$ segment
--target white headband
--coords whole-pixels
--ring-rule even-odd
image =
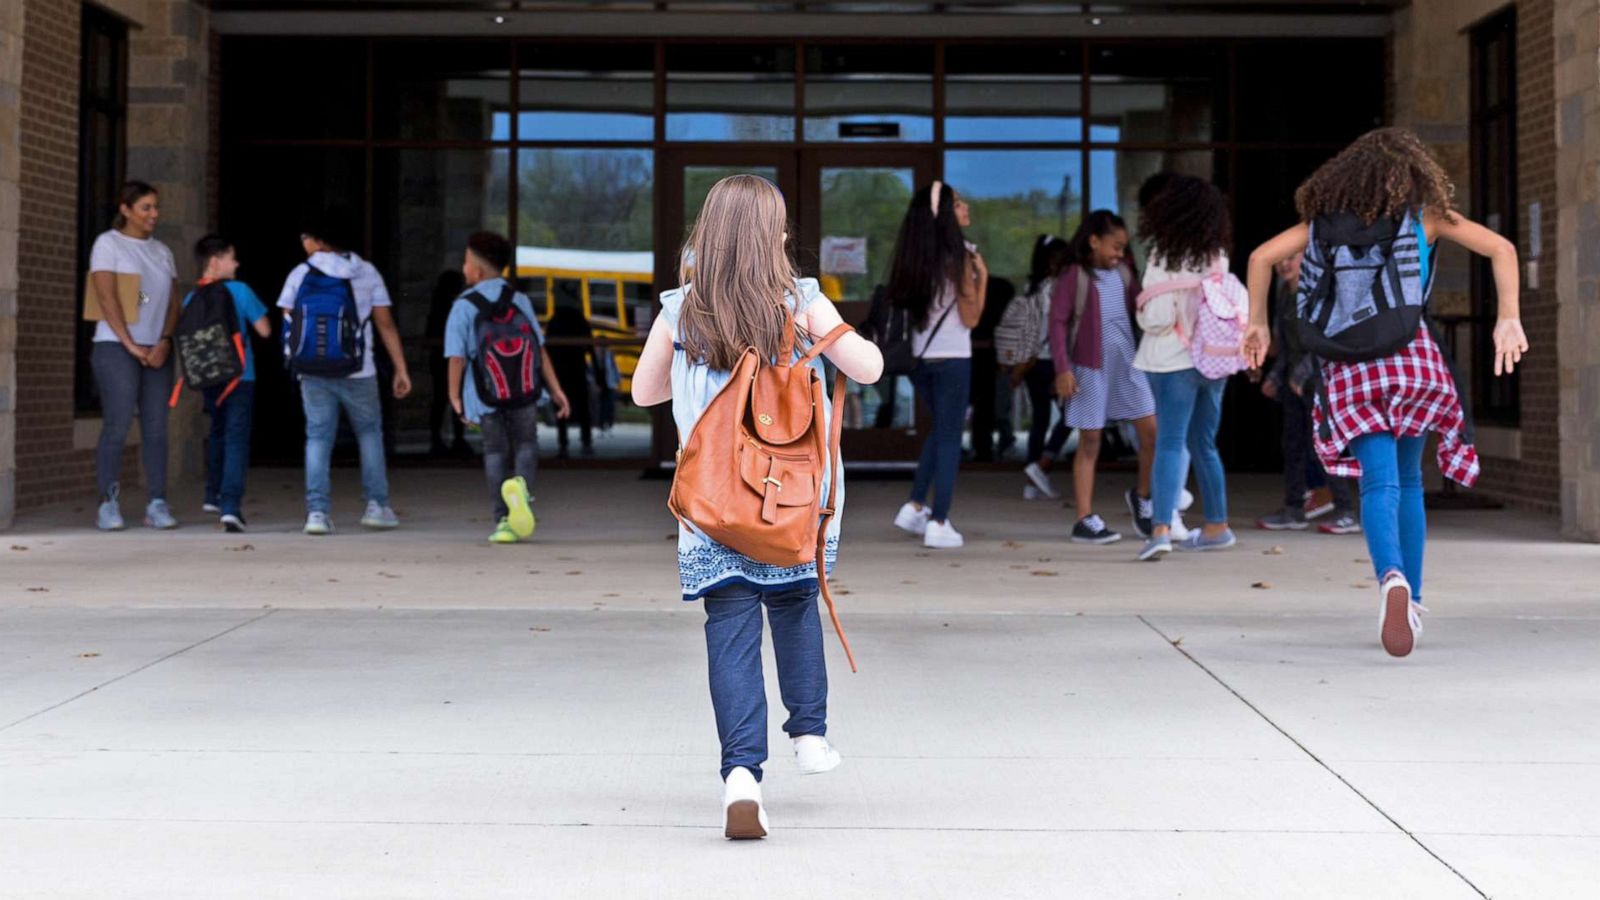
[[[937,216],[939,210],[941,195],[943,187],[942,182],[935,180],[931,186],[930,203],[933,214]]]

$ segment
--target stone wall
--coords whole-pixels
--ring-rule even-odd
[[[1600,542],[1600,4],[1593,0],[1555,0],[1553,13],[1554,53],[1554,105],[1556,113],[1556,193],[1560,199],[1555,218],[1556,235],[1552,274],[1561,301],[1559,311],[1559,409],[1562,523],[1567,535]]]

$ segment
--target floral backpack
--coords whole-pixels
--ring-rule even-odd
[[[1185,346],[1189,348],[1197,371],[1208,379],[1226,378],[1249,367],[1242,348],[1249,317],[1249,300],[1247,288],[1230,272],[1222,268],[1217,268],[1205,275],[1176,278],[1146,288],[1137,299],[1137,306],[1141,309],[1154,298],[1175,291],[1184,291],[1186,296],[1180,303],[1176,331]]]

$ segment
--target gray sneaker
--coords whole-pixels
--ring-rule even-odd
[[[104,531],[119,531],[125,529],[125,523],[120,511],[120,487],[114,484],[105,499],[99,504],[97,515],[97,529]]]
[[[1257,520],[1257,527],[1268,531],[1281,531],[1290,530],[1297,531],[1306,530],[1309,526],[1309,521],[1303,508],[1297,507],[1285,507]]]
[[[152,499],[147,506],[144,519],[144,524],[149,527],[162,530],[169,530],[178,528],[179,524],[171,512],[167,503],[164,499]]]
[[[334,530],[331,520],[326,512],[313,511],[308,514],[303,530],[304,535],[323,536],[332,534]]]
[[[1190,537],[1177,545],[1178,550],[1194,552],[1214,551],[1230,548],[1237,544],[1237,537],[1231,529],[1226,530],[1222,535],[1214,538],[1206,538],[1203,529],[1192,529]]]
[[[398,517],[391,507],[385,505],[381,505],[375,501],[369,501],[364,514],[360,521],[362,526],[374,529],[393,529],[398,527],[400,523]]]
[[[1171,552],[1173,548],[1172,542],[1169,536],[1164,535],[1157,537],[1152,537],[1146,540],[1140,551],[1136,554],[1136,561],[1157,561],[1163,556]]]

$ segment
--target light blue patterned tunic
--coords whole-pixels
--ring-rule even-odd
[[[815,564],[784,568],[755,561],[715,542],[679,522],[678,560],[684,601],[697,600],[714,589],[734,585],[745,585],[760,589],[817,579]],[[714,371],[706,364],[693,360],[676,340],[677,325],[683,301],[682,287],[661,295],[662,313],[675,337],[671,374],[673,413],[681,448],[706,408],[732,375],[729,371]],[[835,509],[826,533],[825,556],[830,573],[836,561],[844,494],[842,479]],[[797,315],[821,295],[817,280],[797,278],[795,293],[787,299]],[[823,480],[822,495],[825,506],[829,497],[834,468],[830,461]],[[829,373],[821,357],[809,364],[825,379]],[[831,401],[825,401],[822,427],[827,428],[832,416]],[[802,350],[796,349],[797,360]]]

